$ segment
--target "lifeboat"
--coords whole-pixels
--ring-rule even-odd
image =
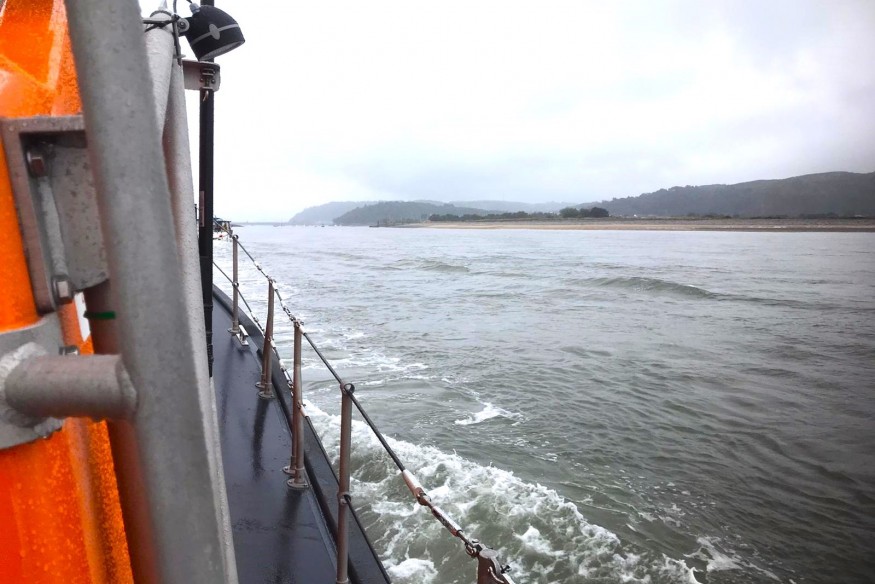
[[[161,9],[144,20],[134,0],[8,0],[0,3],[0,419],[0,583],[46,583],[389,582],[389,578],[358,521],[349,491],[348,438],[341,438],[340,472],[336,474],[312,426],[302,413],[299,368],[290,376],[271,344],[272,314],[266,327],[238,310],[236,275],[231,297],[213,287],[212,108],[220,83],[219,67],[211,59],[244,43],[237,23],[215,7],[194,5],[191,18]],[[389,449],[415,499],[461,541],[478,566],[477,583],[513,584],[494,554],[445,516]],[[195,192],[184,91],[200,93],[199,167]],[[354,404],[371,424],[348,383],[340,382],[347,428]],[[179,42],[185,36],[199,60],[183,60]],[[215,232],[227,234],[238,246],[227,222]]]

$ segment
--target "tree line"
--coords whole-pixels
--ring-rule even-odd
[[[598,218],[609,217],[609,213],[605,208],[595,207],[588,209],[580,209],[573,207],[562,208],[559,213],[537,212],[529,213],[524,211],[486,214],[487,215],[469,213],[460,215],[451,213],[443,214],[433,214],[428,217],[429,221],[436,222],[460,222],[483,221],[516,221],[521,220],[544,221],[554,220],[558,218]]]
[[[609,213],[608,210],[600,207],[593,207],[589,209],[570,207],[562,208],[559,213],[562,218],[602,218],[609,217]]]

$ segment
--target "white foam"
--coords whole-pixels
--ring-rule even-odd
[[[416,558],[408,558],[403,561],[395,565],[387,566],[387,571],[393,578],[404,579],[415,582],[429,583],[432,582],[437,574],[433,561]]]
[[[732,570],[755,571],[760,573],[776,581],[780,581],[779,577],[769,570],[756,565],[737,556],[717,548],[720,543],[719,538],[709,537],[700,537],[696,539],[700,547],[697,551],[686,556],[706,561],[706,572],[715,572]]]
[[[737,559],[729,556],[723,553],[717,549],[715,539],[706,537],[699,537],[696,542],[700,545],[700,549],[690,555],[707,562],[706,572],[730,570],[738,570],[742,567]]]
[[[431,499],[463,527],[469,537],[476,537],[488,527],[490,534],[487,544],[498,549],[501,559],[512,564],[514,581],[562,582],[577,574],[623,582],[649,582],[652,573],[665,571],[673,582],[696,582],[684,562],[661,557],[645,559],[626,550],[615,534],[586,520],[575,505],[548,487],[523,481],[512,472],[491,466],[484,466],[429,446],[420,446],[387,437],[389,444],[421,482]],[[431,515],[412,500],[396,469],[371,432],[361,421],[353,422],[352,482],[351,492],[373,538],[377,550],[396,582],[410,584],[424,582],[461,583],[470,581],[476,566],[468,561],[461,546]],[[339,416],[328,414],[308,403],[308,410],[327,450],[336,462],[339,432]]]
[[[561,555],[562,552],[553,549],[548,541],[543,537],[538,529],[530,525],[528,529],[523,535],[515,535],[515,537],[521,541],[525,547],[534,552],[540,554],[551,556]]]
[[[519,414],[515,414],[506,410],[494,406],[490,403],[484,403],[484,409],[479,412],[473,414],[467,418],[456,420],[454,423],[458,425],[467,425],[478,424],[494,418],[501,417],[512,419],[520,418]]]
[[[676,560],[663,556],[663,563],[656,567],[656,571],[666,576],[670,581],[688,584],[702,584],[695,576],[696,570],[686,565],[684,561]]]

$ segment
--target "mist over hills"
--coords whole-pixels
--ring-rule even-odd
[[[306,209],[293,217],[289,222],[295,224],[373,225],[421,221],[433,214],[483,215],[522,211],[529,213],[557,212],[564,207],[588,208],[595,206],[607,209],[612,216],[633,216],[674,217],[692,215],[726,215],[744,217],[783,216],[875,216],[875,173],[828,172],[773,180],[760,180],[730,185],[677,186],[639,195],[605,201],[576,204],[558,202],[544,203],[527,203],[491,200],[442,202],[432,201],[333,202]]]

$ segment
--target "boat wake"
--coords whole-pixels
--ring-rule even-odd
[[[484,466],[430,446],[419,446],[405,441],[388,438],[390,444],[424,485],[433,501],[458,522],[467,533],[498,549],[503,560],[510,563],[514,579],[519,582],[574,583],[590,582],[695,583],[694,572],[682,561],[634,550],[610,531],[587,521],[575,504],[548,487],[524,481],[511,472],[491,466]],[[397,470],[367,426],[357,420],[353,425],[352,466],[354,470],[351,490],[358,512],[394,582],[403,583],[469,584],[476,570],[475,562],[467,558],[459,540],[451,537],[439,523],[413,501]],[[308,402],[307,411],[330,456],[337,463],[340,417],[329,414]],[[474,424],[479,412],[468,422]]]

